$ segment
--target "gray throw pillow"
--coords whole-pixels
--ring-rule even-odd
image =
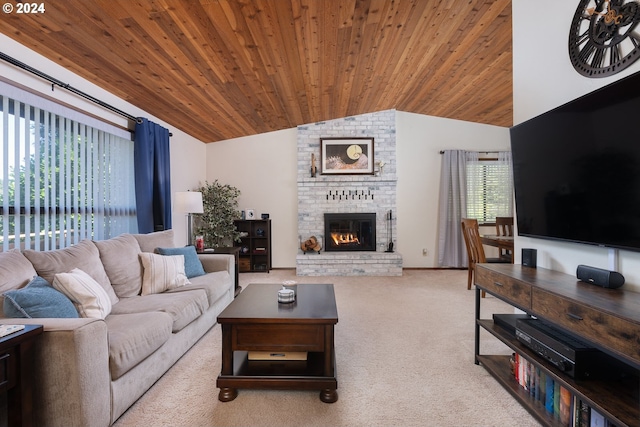
[[[140,294],[142,286],[142,280],[143,272],[138,256],[141,252],[139,244],[133,235],[129,234],[123,234],[110,239],[93,242],[98,249],[105,271],[118,298],[132,297]]]
[[[205,275],[204,267],[198,257],[194,246],[187,246],[180,248],[157,248],[156,251],[161,255],[184,255],[185,265],[185,275],[189,278]]]
[[[156,248],[161,247],[175,247],[174,242],[174,234],[173,229],[169,229],[169,230],[154,232],[146,234],[135,234],[133,235],[138,242],[141,250],[141,252],[154,252]]]
[[[0,293],[11,290],[24,287],[38,274],[30,261],[21,253],[19,249],[14,249],[6,252],[0,252]]]
[[[119,299],[115,293],[113,288],[103,266],[98,248],[91,240],[85,239],[75,245],[60,249],[46,251],[26,250],[23,252],[25,256],[33,265],[38,275],[42,277],[50,283],[53,283],[54,276],[59,273],[65,273],[77,268],[87,273],[104,288],[110,298],[112,304],[117,303]]]
[[[38,276],[28,283],[26,287],[20,289],[8,291],[4,293],[4,301],[3,308],[5,316],[15,318],[79,318],[78,312],[72,302],[63,294],[55,289],[43,278]]]

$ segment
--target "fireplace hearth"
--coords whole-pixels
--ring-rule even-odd
[[[325,229],[324,242],[324,250],[328,252],[351,251],[376,251],[376,213],[324,213],[324,220]]]

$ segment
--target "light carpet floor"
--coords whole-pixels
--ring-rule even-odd
[[[274,270],[269,273],[242,273],[239,278],[243,287],[250,283],[280,283],[285,280],[295,280],[299,283],[334,283],[339,320],[335,332],[339,400],[331,405],[321,402],[317,391],[240,390],[236,400],[225,403],[219,401],[215,382],[221,368],[221,326],[216,325],[116,422],[115,427],[154,426],[423,426],[540,426],[538,422],[480,366],[474,364],[474,312],[475,292],[466,290],[467,271],[457,270],[405,270],[402,277],[297,277],[294,270]],[[488,295],[482,302],[482,318],[489,318],[492,313],[512,313],[513,308]],[[510,354],[507,347],[483,331],[481,337],[481,354]]]

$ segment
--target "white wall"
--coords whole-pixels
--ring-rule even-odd
[[[607,78],[586,78],[576,72],[570,62],[568,55],[568,43],[569,27],[578,3],[553,0],[513,0],[512,5],[513,10],[514,92],[514,123],[517,124],[612,82],[640,70],[640,60],[622,72]],[[517,237],[516,242],[516,262],[520,261],[520,248],[525,247],[536,248],[538,252],[538,266],[549,268],[574,275],[578,264],[584,264],[607,269],[615,267],[609,264],[609,253],[607,249],[578,244],[551,242],[543,240]],[[640,292],[640,253],[624,251],[619,251],[619,270],[626,278],[625,288]]]
[[[295,268],[297,251],[299,246],[297,231],[297,129],[290,129],[207,144],[206,157],[207,170],[206,179],[210,182],[217,180],[222,184],[229,184],[239,189],[241,193],[238,202],[240,210],[253,209],[258,217],[263,213],[269,213],[272,225],[272,266],[278,268]]]
[[[509,149],[509,129],[504,128],[403,112],[397,112],[397,130],[396,145],[398,186],[397,191],[398,244],[394,249],[403,256],[404,268],[437,267],[437,245],[438,191],[441,161],[440,149],[499,150]],[[298,245],[297,227],[296,152],[296,128],[207,144],[207,180],[212,181],[218,179],[221,183],[233,185],[242,191],[239,201],[239,209],[254,208],[257,214],[268,212],[272,218],[273,246],[273,266],[277,268],[294,268]],[[423,248],[427,248],[427,256],[423,256]]]
[[[141,116],[167,127],[173,135],[171,139],[171,158],[172,192],[195,188],[206,176],[206,167],[205,144],[163,121],[115,96],[14,41],[3,34],[0,34],[0,45],[4,53],[69,85],[136,117]],[[73,106],[78,109],[109,121],[118,126],[126,128],[128,120],[77,95],[58,87],[53,92],[49,82],[0,60],[0,75],[3,80],[21,85],[61,103]],[[174,213],[173,222],[176,238],[176,244],[181,245],[186,244],[186,220],[182,215]]]
[[[437,242],[439,185],[442,159],[441,150],[450,149],[476,150],[481,151],[510,150],[509,128],[499,127],[404,112],[397,112],[397,124],[398,228],[398,251],[403,255],[404,267],[437,267],[438,254]],[[427,248],[427,256],[423,256],[423,248]]]

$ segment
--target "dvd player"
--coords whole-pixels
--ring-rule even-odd
[[[550,362],[558,369],[576,380],[609,378],[616,372],[619,365],[612,357],[604,353],[585,342],[558,329],[536,318],[524,319],[518,318],[516,322],[516,329],[515,333],[517,340]]]
[[[516,321],[519,319],[531,319],[532,317],[527,314],[493,314],[493,319],[495,324],[501,327],[506,330],[512,334],[515,334],[516,328]]]

